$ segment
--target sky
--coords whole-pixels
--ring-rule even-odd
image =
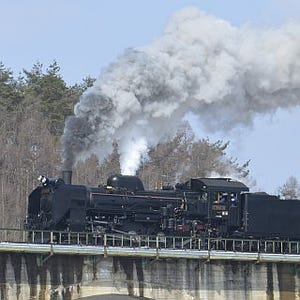
[[[199,9],[226,21],[237,27],[247,24],[258,27],[279,27],[288,21],[300,22],[300,2],[296,0],[228,0],[224,1],[210,0],[205,1],[179,0],[125,0],[112,0],[108,1],[88,0],[48,0],[40,1],[2,0],[0,4],[1,17],[0,22],[0,61],[14,72],[15,76],[24,69],[29,70],[38,60],[46,67],[56,59],[61,68],[61,74],[68,84],[78,83],[87,76],[97,78],[103,69],[116,60],[127,48],[144,46],[150,44],[161,36],[168,21],[174,13],[186,7],[193,6]],[[300,107],[295,107],[288,110],[279,110],[274,113],[256,117],[252,126],[248,127],[238,128],[226,134],[219,132],[212,134],[199,130],[199,137],[207,137],[212,141],[219,139],[230,142],[228,155],[237,158],[240,164],[250,159],[250,174],[256,183],[251,190],[262,190],[276,194],[278,187],[285,183],[290,176],[296,176],[300,181],[300,144],[298,130],[300,123]]]

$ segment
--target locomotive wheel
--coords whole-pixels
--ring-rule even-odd
[[[137,223],[130,222],[126,223],[121,227],[121,230],[131,235],[142,235],[146,234],[146,229],[141,223]]]

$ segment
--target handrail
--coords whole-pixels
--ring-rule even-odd
[[[164,236],[160,235],[154,236],[150,236],[130,234],[114,234],[110,233],[105,234],[88,232],[50,231],[46,230],[28,230],[20,229],[0,228],[0,243],[21,243],[44,244],[74,245],[87,246],[119,247],[124,248],[154,249],[183,250],[191,250],[195,251],[199,250],[256,253],[287,254],[300,255],[300,241],[274,240],[242,239],[232,238],[195,237],[173,236]]]

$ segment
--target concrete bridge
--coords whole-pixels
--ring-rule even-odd
[[[138,297],[149,299],[265,299],[300,299],[300,256],[298,242],[213,239],[202,240],[187,238],[146,237],[102,236],[95,241],[83,234],[72,235],[67,232],[67,237],[54,233],[41,233],[29,234],[31,240],[28,240],[28,233],[14,232],[7,232],[1,237],[0,248],[0,300],[37,299],[41,300],[72,299],[108,300],[127,299]],[[75,245],[70,242],[76,240]]]

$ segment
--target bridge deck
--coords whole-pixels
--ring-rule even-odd
[[[106,234],[42,231],[30,231],[15,229],[0,229],[0,251],[37,253],[50,255],[57,254],[99,255],[106,256],[114,256],[160,258],[177,258],[209,260],[231,260],[261,262],[300,262],[300,241],[266,240],[244,239],[208,238],[190,237],[141,236],[135,235]]]

